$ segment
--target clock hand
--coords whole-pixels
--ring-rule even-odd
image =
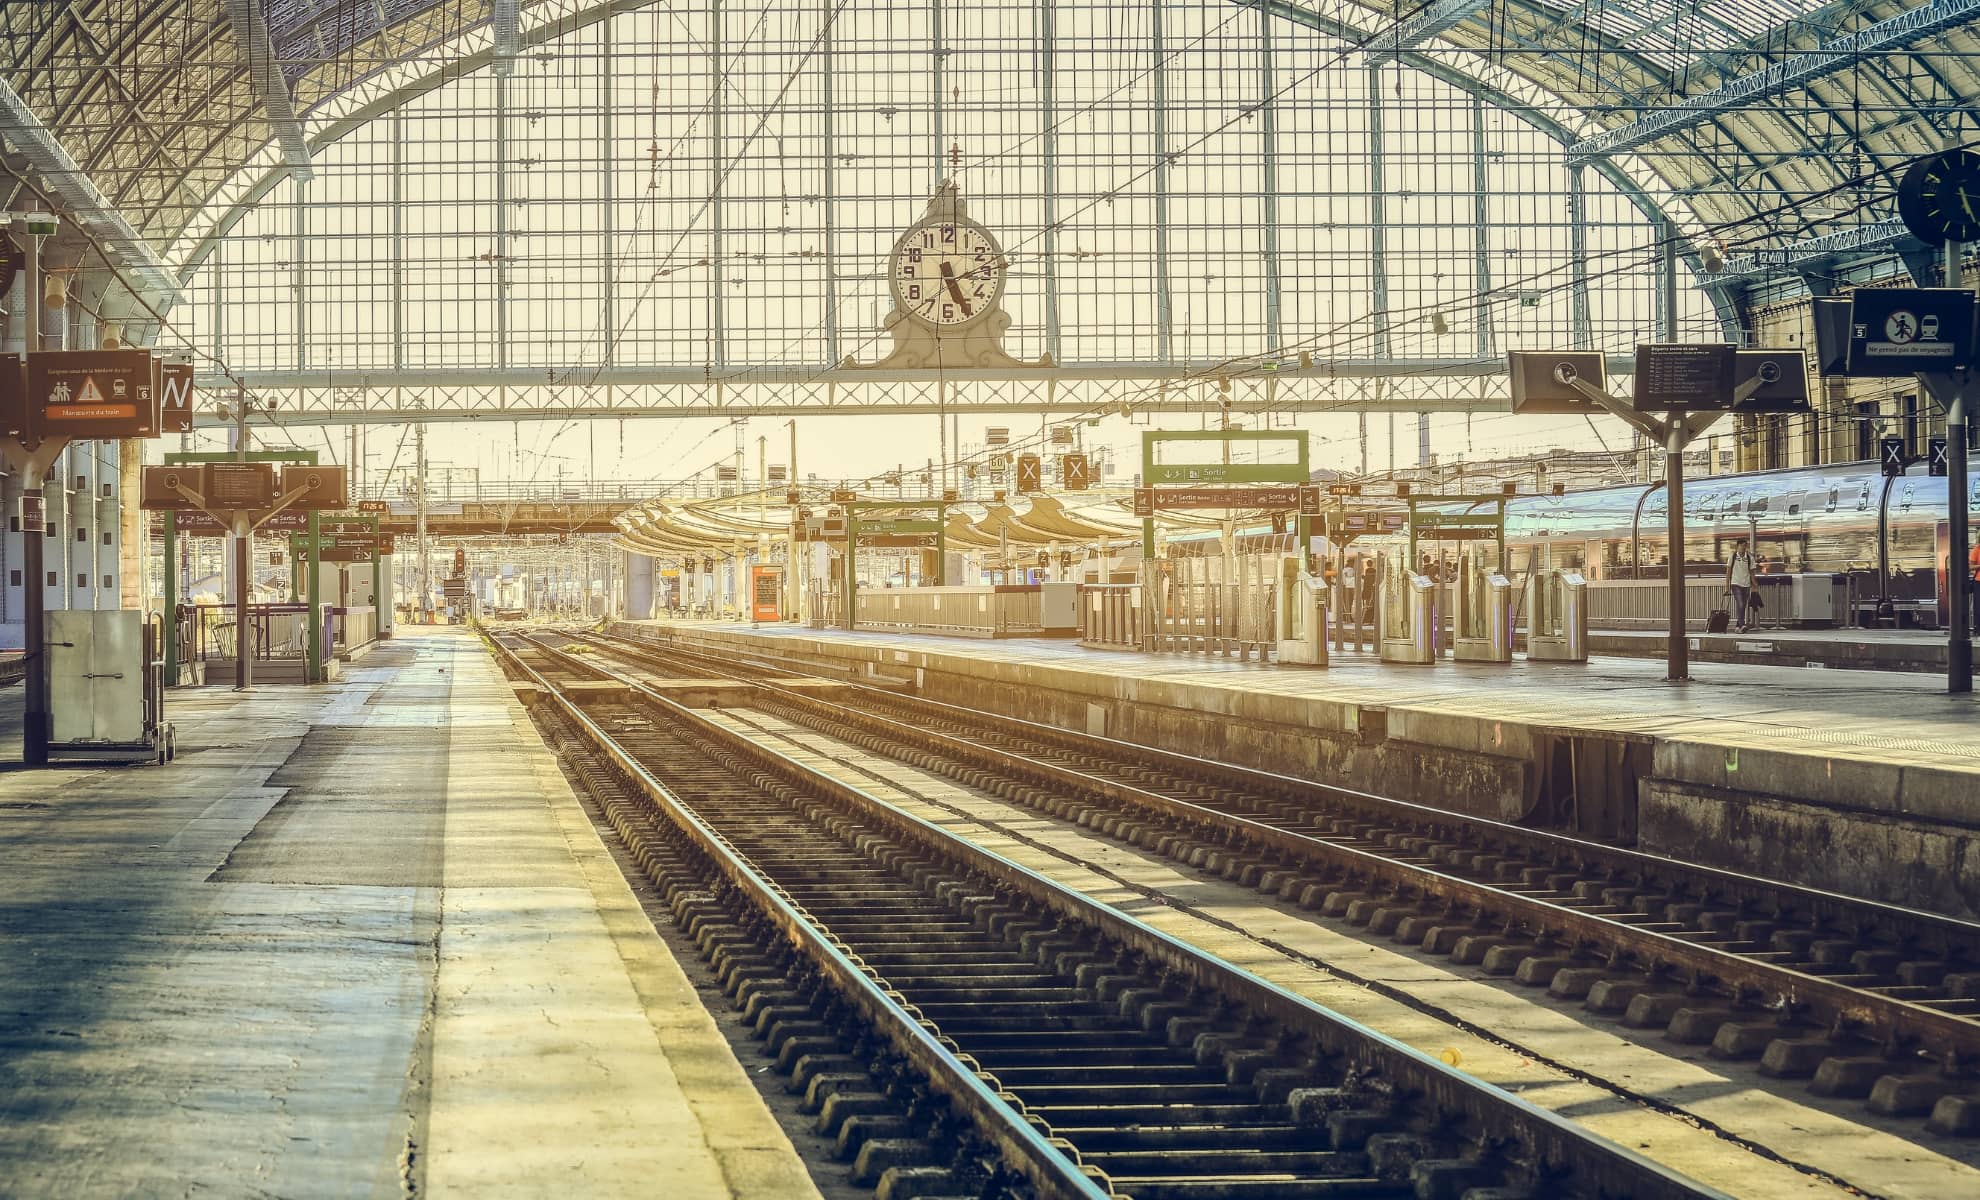
[[[950,263],[945,260],[940,265],[940,273],[947,289],[966,317],[972,314],[971,307],[963,295]]]

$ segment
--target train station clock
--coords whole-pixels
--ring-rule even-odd
[[[1967,150],[1953,150],[1919,159],[1907,169],[1898,184],[1898,208],[1901,221],[1914,236],[1936,246],[1951,242],[1980,241],[1980,154]]]
[[[1034,364],[1017,361],[1003,349],[1003,339],[1012,322],[1004,306],[1010,264],[993,231],[970,217],[955,180],[942,182],[920,216],[902,232],[888,257],[888,288],[894,305],[882,324],[895,342],[890,353],[878,363],[862,364],[850,357],[844,365],[854,369],[981,368],[1052,365],[1049,355]]]

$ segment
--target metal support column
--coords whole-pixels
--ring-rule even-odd
[[[1261,7],[1258,12],[1259,32],[1261,187],[1260,227],[1265,287],[1266,343],[1269,354],[1278,355],[1283,344],[1282,327],[1278,194],[1278,143],[1276,119],[1276,76],[1273,31],[1281,18]]]
[[[1490,221],[1489,190],[1485,128],[1485,106],[1482,98],[1474,95],[1472,104],[1473,126],[1473,224],[1475,255],[1474,262],[1474,288],[1477,298],[1474,309],[1476,352],[1481,359],[1491,358],[1496,354],[1492,310],[1493,272],[1491,266],[1489,236]]]
[[[507,245],[510,147],[509,94],[510,76],[498,72],[492,78],[494,93],[494,148],[493,179],[495,203],[492,256],[495,327],[494,358],[498,368],[507,368],[510,360],[510,315],[508,299]],[[719,266],[712,274],[720,276]]]
[[[390,179],[390,229],[391,251],[390,278],[390,323],[392,342],[391,354],[395,370],[405,369],[408,322],[406,318],[406,169],[405,136],[403,110],[395,108],[389,119],[392,147],[392,165]]]
[[[1570,244],[1571,284],[1570,288],[1571,326],[1574,348],[1587,349],[1593,346],[1591,313],[1589,299],[1588,257],[1586,231],[1587,219],[1587,202],[1584,173],[1580,166],[1571,166],[1568,171],[1569,205],[1568,227]],[[1673,326],[1659,313],[1659,340],[1674,341]]]
[[[296,202],[293,225],[292,257],[293,285],[294,362],[297,370],[306,370],[310,365],[308,353],[308,306],[313,290],[309,276],[309,247],[307,234],[309,226],[308,182],[305,176],[292,179]]]
[[[836,254],[836,86],[835,23],[828,14],[820,37],[819,56],[821,175],[821,240],[825,360],[835,364],[844,360],[840,347]],[[793,461],[791,483],[796,486],[796,467]]]
[[[1684,538],[1684,495],[1683,454],[1686,445],[1685,422],[1677,413],[1667,417],[1666,458],[1668,635],[1667,640],[1667,681],[1677,682],[1689,680],[1686,598],[1686,550]],[[1667,219],[1662,222],[1659,287],[1665,312],[1675,315],[1677,302],[1678,254],[1675,224]]]
[[[176,513],[167,511],[164,515],[164,555],[163,588],[162,657],[163,685],[169,687],[177,686],[179,681],[179,656],[177,607],[178,603],[178,584]]]
[[[1040,107],[1041,200],[1043,221],[1041,242],[1046,346],[1055,363],[1063,360],[1059,299],[1057,198],[1059,189],[1057,129],[1055,0],[1038,0],[1033,11],[1036,55],[1034,68]]]
[[[1370,296],[1373,321],[1375,357],[1384,360],[1392,358],[1387,267],[1385,149],[1384,123],[1382,105],[1383,69],[1378,65],[1369,67],[1367,72],[1368,106],[1368,195],[1370,219]],[[1393,435],[1390,454],[1393,459]]]
[[[1167,85],[1164,17],[1165,5],[1157,3],[1145,6],[1150,23],[1153,99],[1152,105],[1154,164],[1152,176],[1154,212],[1154,270],[1158,357],[1163,361],[1173,361],[1173,293],[1171,284],[1169,235],[1170,163],[1168,144],[1168,89]]]
[[[1669,547],[1667,574],[1667,618],[1670,624],[1667,640],[1667,681],[1677,682],[1688,680],[1688,652],[1683,492],[1683,420],[1674,415],[1670,418],[1666,442],[1667,535]]]
[[[324,664],[322,659],[323,637],[323,619],[321,585],[322,573],[320,562],[322,547],[322,538],[319,512],[313,509],[308,512],[306,529],[307,577],[305,581],[306,602],[309,610],[306,634],[308,641],[306,656],[306,679],[311,683],[325,682]]]
[[[619,260],[616,251],[616,222],[615,218],[617,157],[613,151],[616,133],[614,117],[617,105],[615,93],[613,20],[606,20],[599,23],[600,52],[595,83],[599,94],[599,143],[598,182],[601,220],[600,235],[602,254],[600,320],[608,348],[618,328],[615,265]]]
[[[21,517],[23,556],[23,615],[24,687],[23,764],[40,767],[48,762],[51,722],[49,707],[49,677],[46,654],[45,579],[46,508],[42,484],[46,458],[39,471],[31,464],[22,472]],[[23,238],[27,244],[23,274],[24,354],[40,352],[43,298],[41,259],[44,235],[34,233]]]
[[[929,56],[931,87],[930,127],[932,138],[933,183],[927,191],[932,195],[941,182],[949,176],[944,142],[945,126],[944,91],[947,81],[943,0],[928,0],[930,40]]]
[[[1946,430],[1949,543],[1948,581],[1949,605],[1948,692],[1956,695],[1973,691],[1972,614],[1973,571],[1969,561],[1970,550],[1968,401],[1967,392],[1973,387],[1967,372],[1955,372],[1952,378],[1952,393],[1948,401]],[[1950,241],[1944,248],[1944,285],[1955,288],[1962,284],[1961,244]]]
[[[708,120],[709,170],[709,202],[706,209],[709,223],[708,321],[709,335],[708,364],[719,367],[725,360],[725,334],[722,289],[728,271],[724,222],[725,80],[728,65],[725,60],[724,11],[721,0],[709,0],[709,97]]]

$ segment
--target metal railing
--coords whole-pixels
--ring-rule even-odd
[[[1277,586],[1271,558],[1246,554],[1229,560],[1213,557],[1185,557],[1168,559],[1152,564],[1147,583],[1144,647],[1156,652],[1211,653],[1248,660],[1255,654],[1263,662],[1277,645]]]
[[[1144,650],[1144,585],[1137,584],[1081,584],[1078,594],[1078,609],[1080,616],[1080,645],[1094,648]]]
[[[231,605],[179,605],[177,614],[180,661],[235,660],[239,643],[235,608]],[[304,604],[259,604],[249,606],[250,655],[256,661],[305,658],[307,644],[308,606]]]
[[[895,628],[919,632],[995,638],[1043,634],[1044,630],[1042,598],[1039,585],[972,586],[869,590],[858,592],[857,623],[860,628]]]

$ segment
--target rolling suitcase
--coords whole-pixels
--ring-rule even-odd
[[[1729,608],[1716,608],[1709,614],[1707,628],[1708,633],[1715,634],[1723,634],[1729,632],[1731,619]],[[1723,597],[1729,607],[1731,600],[1729,592]]]

